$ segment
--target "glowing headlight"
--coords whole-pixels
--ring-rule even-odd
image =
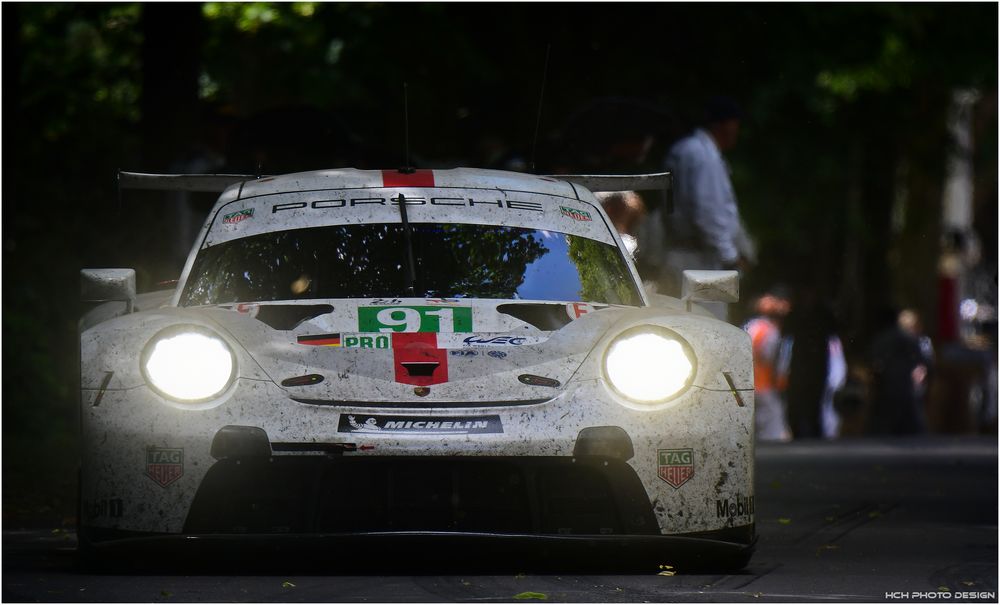
[[[192,326],[167,329],[154,337],[146,347],[141,362],[143,373],[151,387],[164,396],[181,402],[194,403],[213,399],[222,393],[233,380],[235,373],[235,358],[229,346],[217,336],[205,329]]]
[[[604,369],[607,380],[615,390],[629,400],[645,404],[662,403],[682,392],[693,380],[695,363],[688,345],[680,337],[665,329],[652,326],[643,326],[626,331],[612,342],[604,357]]]

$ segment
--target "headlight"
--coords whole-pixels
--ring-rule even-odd
[[[666,402],[686,389],[694,377],[695,361],[688,344],[671,331],[655,326],[640,326],[626,331],[613,340],[604,357],[604,369],[606,378],[614,390],[629,400],[643,404],[656,404]]]
[[[229,346],[219,337],[207,329],[195,326],[176,326],[160,332],[147,344],[140,361],[143,373],[150,386],[163,396],[185,403],[197,403],[215,398],[228,388],[235,376],[236,370],[235,358]]]

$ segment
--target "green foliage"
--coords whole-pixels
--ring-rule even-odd
[[[595,241],[580,237],[573,237],[569,244],[569,256],[576,266],[580,277],[581,288],[580,299],[586,301],[605,301],[618,304],[636,304],[636,294],[630,278],[622,269],[624,269],[618,249]]]
[[[366,14],[371,8],[357,4],[350,10],[345,6],[319,3],[246,3],[211,2],[204,4],[202,10],[208,29],[202,69],[202,98],[216,102],[240,114],[250,113],[281,105],[309,105],[327,107],[362,102],[365,95],[362,78],[350,78],[339,62],[350,50],[347,38],[358,39],[365,33]]]
[[[817,84],[820,88],[845,101],[855,101],[861,93],[867,92],[884,93],[896,87],[904,87],[909,85],[913,76],[915,58],[902,39],[896,33],[891,32],[886,34],[881,50],[872,63],[857,66],[821,71],[817,76]]]
[[[136,4],[108,5],[96,12],[76,4],[22,4],[22,36],[25,60],[21,68],[22,105],[26,117],[38,130],[38,143],[65,143],[66,139],[113,124],[136,124],[139,119],[140,74],[138,21],[141,7]]]

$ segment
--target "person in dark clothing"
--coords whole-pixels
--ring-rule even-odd
[[[871,434],[888,435],[902,435],[922,433],[926,431],[926,423],[918,388],[926,369],[919,341],[899,325],[897,310],[889,309],[881,313],[880,329],[871,344],[870,357],[873,378],[872,405],[869,417],[868,429]]]
[[[807,285],[799,288],[792,303],[792,310],[787,319],[786,332],[792,343],[788,372],[788,387],[786,393],[788,408],[788,419],[793,439],[822,437],[822,404],[828,381],[830,357],[829,340],[837,331],[834,315],[828,304],[822,300],[815,286]]]

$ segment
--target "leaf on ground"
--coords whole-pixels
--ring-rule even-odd
[[[517,594],[514,598],[518,600],[531,600],[529,599],[545,600],[548,598],[546,594],[542,593],[534,592],[524,592]]]
[[[823,551],[835,550],[839,549],[839,545],[829,544],[825,544],[817,548],[816,555],[818,556]]]
[[[768,485],[773,489],[779,489],[782,487],[782,483],[778,480],[774,480]]]
[[[835,517],[831,516],[828,516],[823,519],[827,522],[830,523],[831,523],[835,521]]]
[[[975,585],[975,582],[966,580],[961,582],[963,585],[968,586],[970,587]]]
[[[942,585],[937,587],[937,590],[943,592],[951,592],[950,588]]]
[[[295,584],[289,581],[285,581],[281,584],[283,588],[295,588],[296,586]]]
[[[161,590],[161,596],[166,597],[168,598],[172,596],[172,593],[168,591],[164,590]]]
[[[672,576],[676,575],[676,572],[672,571],[662,571],[657,574],[657,575],[662,576]]]
[[[786,518],[782,517],[777,520],[779,524],[786,525],[787,525],[791,524],[792,520],[790,518]]]
[[[463,580],[462,579],[461,584],[464,586],[471,586],[472,584],[473,583]]]
[[[56,528],[51,530],[51,533],[55,535],[55,534],[59,534],[63,532],[64,531],[60,528]]]
[[[876,510],[877,511],[873,511],[869,512],[868,517],[873,519],[881,516],[881,512]]]

